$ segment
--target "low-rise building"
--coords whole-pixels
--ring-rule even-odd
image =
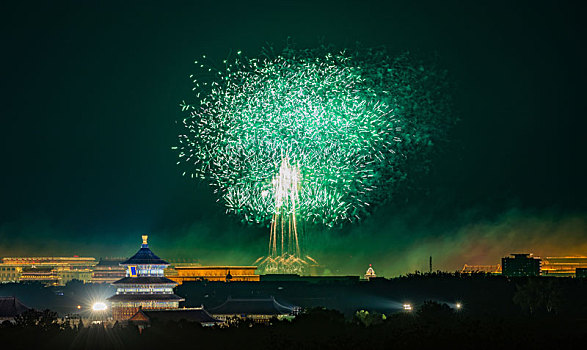
[[[91,280],[92,283],[112,283],[126,276],[126,271],[125,267],[120,265],[125,259],[109,259],[101,258],[98,264],[94,266]]]
[[[577,269],[587,269],[587,256],[565,256],[563,257],[547,257],[542,259],[541,270],[541,276],[562,277],[575,277]]]
[[[165,273],[166,277],[174,281],[179,284],[190,281],[221,281],[225,282],[238,281],[254,281],[256,282],[260,280],[260,276],[255,273],[257,266],[197,266],[189,265],[185,266],[177,265],[172,268],[166,269]]]
[[[10,283],[19,282],[22,271],[22,267],[5,264],[0,264],[0,283]]]
[[[223,303],[216,307],[209,309],[209,313],[215,318],[230,323],[230,319],[248,319],[258,323],[263,323],[267,322],[272,318],[284,319],[285,318],[293,318],[299,311],[299,307],[284,305],[276,301],[274,297],[259,299],[234,299],[230,297]]]
[[[215,318],[208,313],[202,306],[198,308],[182,308],[174,309],[152,310],[146,310],[140,309],[128,320],[140,326],[145,326],[149,325],[154,321],[161,321],[165,322],[170,321],[180,321],[185,320],[185,321],[198,323],[204,326],[209,326],[218,325],[224,323],[223,321]]]
[[[42,283],[48,286],[55,286],[59,285],[59,277],[57,273],[54,268],[48,267],[24,267],[20,277],[19,282],[37,282]]]
[[[500,274],[502,273],[502,269],[500,264],[492,265],[471,265],[465,264],[462,270],[461,269],[461,273],[479,273]]]
[[[0,282],[28,282],[35,281],[51,285],[64,285],[68,282],[75,279],[85,282],[90,282],[92,274],[92,270],[97,261],[92,257],[4,257],[0,266]]]

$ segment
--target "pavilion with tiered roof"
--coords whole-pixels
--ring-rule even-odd
[[[146,310],[171,309],[178,309],[180,301],[184,301],[184,299],[174,294],[173,288],[178,284],[164,276],[164,269],[170,264],[157,256],[149,249],[147,241],[148,236],[142,236],[143,242],[138,252],[133,256],[119,265],[126,267],[126,276],[112,284],[117,288],[116,294],[108,299],[111,303],[112,316],[116,321],[127,320],[136,314],[139,309]]]

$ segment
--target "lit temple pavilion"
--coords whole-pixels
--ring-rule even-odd
[[[119,265],[126,267],[126,277],[123,278],[113,283],[117,290],[116,294],[108,299],[111,303],[112,316],[114,320],[126,320],[133,316],[140,309],[146,310],[153,309],[178,309],[180,301],[184,301],[184,299],[174,294],[172,289],[178,284],[164,276],[164,269],[170,264],[156,256],[149,248],[147,241],[148,236],[142,236],[143,242],[139,251],[133,256]]]

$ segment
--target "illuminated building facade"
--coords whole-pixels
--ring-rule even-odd
[[[189,281],[220,281],[224,282],[237,281],[260,281],[260,276],[255,274],[257,267],[255,266],[176,266],[172,269],[166,270],[166,277],[174,281],[179,284]]]
[[[461,269],[461,273],[479,273],[500,274],[502,273],[502,268],[500,264],[492,265],[471,265],[465,264],[462,270]]]
[[[209,313],[215,318],[229,323],[231,319],[249,319],[256,323],[268,323],[272,318],[285,319],[290,319],[295,317],[299,312],[301,308],[294,306],[287,306],[278,302],[272,297],[264,299],[234,299],[230,297],[222,304],[209,310]]]
[[[79,268],[74,269],[70,268],[59,268],[55,270],[58,276],[58,285],[64,285],[73,280],[81,281],[85,283],[90,283],[92,276],[92,269],[90,268],[83,269]]]
[[[502,258],[502,275],[510,277],[527,276],[540,276],[541,259],[532,257],[532,254],[512,254],[512,257],[506,257]]]
[[[99,263],[94,267],[91,280],[92,283],[112,283],[126,276],[126,271],[125,267],[120,265],[125,259],[100,259]]]
[[[22,267],[18,266],[8,265],[4,264],[0,264],[0,283],[10,283],[19,282],[21,274],[22,274]]]
[[[364,277],[368,280],[371,278],[375,278],[376,276],[374,269],[373,269],[371,264],[369,264],[369,267],[366,272]]]
[[[583,269],[587,268],[587,256],[567,256],[565,257],[547,257],[542,259],[541,274],[542,276],[561,277],[575,277],[577,274],[577,269]]]
[[[0,281],[5,282],[28,282],[35,281],[50,285],[63,285],[72,280],[79,280],[85,283],[90,282],[92,275],[92,270],[97,261],[92,257],[75,257],[7,257],[2,259],[3,263],[0,266]]]
[[[49,267],[42,267],[38,268],[34,267],[24,267],[22,272],[20,278],[19,282],[39,282],[44,284],[48,286],[55,286],[59,285],[59,277],[56,271]]]
[[[154,310],[140,310],[128,320],[139,326],[139,328],[149,325],[152,321],[156,320],[165,322],[168,321],[183,321],[199,323],[203,326],[212,326],[224,323],[224,322],[211,316],[203,307],[197,308],[186,308],[176,309]]]
[[[178,309],[180,301],[185,300],[174,294],[172,289],[178,284],[164,276],[164,269],[170,264],[156,256],[149,248],[147,241],[148,236],[142,236],[143,242],[138,252],[134,256],[119,264],[126,268],[126,276],[112,284],[117,288],[116,294],[108,299],[111,303],[111,307],[113,319],[117,321],[123,320],[127,320],[137,313],[139,309],[145,310],[154,309]]]
[[[73,257],[6,257],[2,259],[3,264],[12,266],[31,267],[50,267],[54,268],[59,267],[82,268],[91,268],[97,264],[96,260],[92,257],[81,257],[75,256]]]

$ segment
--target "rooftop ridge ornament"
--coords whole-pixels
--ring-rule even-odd
[[[142,235],[142,248],[148,248],[148,235]]]

